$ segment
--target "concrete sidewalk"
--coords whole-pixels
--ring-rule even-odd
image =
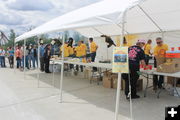
[[[0,119],[5,120],[114,120],[115,100],[116,89],[108,89],[104,88],[100,85],[94,84],[89,84],[89,81],[83,78],[82,75],[78,76],[73,76],[69,75],[64,77],[64,86],[63,103],[59,103],[59,84],[60,74],[55,74],[55,87],[53,87],[53,83],[52,79],[54,74],[48,74],[40,73],[40,88],[38,88],[37,83],[37,71],[35,70],[30,71],[26,72],[27,75],[25,81],[24,78],[23,73],[18,70],[14,73],[13,69],[6,68],[2,69],[1,67],[0,72]],[[142,98],[138,100],[133,100],[133,114],[135,120],[144,120],[145,117],[148,120],[164,120],[165,112],[165,106],[168,106],[180,104],[180,99],[171,96],[166,93],[162,93],[160,99],[157,99],[154,93],[149,91],[147,98]],[[129,102],[125,98],[122,91],[120,106],[120,112],[119,116],[120,120],[126,120],[130,117],[129,108]]]

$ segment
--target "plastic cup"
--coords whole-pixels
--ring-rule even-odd
[[[176,49],[173,47],[170,49],[173,51]]]
[[[149,69],[152,70],[152,65],[149,65]]]

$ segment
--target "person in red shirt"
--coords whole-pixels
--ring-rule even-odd
[[[15,53],[16,57],[17,64],[17,68],[20,68],[21,66],[21,50],[20,52],[21,47],[19,46],[18,46]]]

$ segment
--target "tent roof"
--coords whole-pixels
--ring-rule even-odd
[[[121,23],[122,17],[124,12],[127,11],[126,23],[125,28],[126,32],[130,34],[140,33],[153,32],[169,31],[176,30],[180,30],[179,19],[180,21],[180,10],[177,6],[180,2],[180,0],[124,0],[105,0],[79,9],[66,14],[56,18],[40,26],[29,32],[25,33],[17,38],[16,37],[16,42],[30,37],[47,33],[59,31],[70,30],[74,30],[79,32],[83,35],[87,37],[97,37],[103,34],[110,35],[120,35],[121,31]]]

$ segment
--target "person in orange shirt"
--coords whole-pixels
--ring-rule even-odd
[[[149,63],[150,56],[152,55],[151,50],[152,48],[151,43],[152,45],[152,40],[149,39],[147,43],[144,48],[145,56],[145,61],[147,66]]]
[[[20,51],[21,47],[19,46],[18,46],[15,53],[16,57],[17,64],[17,68],[20,68],[21,66],[21,52]]]
[[[163,43],[163,39],[160,37],[156,38],[156,40],[157,45],[154,49],[154,58],[155,56],[154,61],[154,66],[156,69],[157,66],[157,62],[155,61],[159,58],[165,57],[166,52],[168,49],[168,45]],[[153,78],[153,82],[154,90],[158,89],[157,88],[157,85],[159,89],[160,87],[160,89],[164,87],[162,85],[164,82],[164,76],[159,76],[159,79],[157,75],[154,75]]]
[[[95,62],[96,54],[96,50],[97,52],[98,47],[94,41],[93,42],[93,38],[89,38],[90,46],[90,47],[91,61],[94,62]],[[94,72],[98,70],[97,69],[96,67],[93,67],[93,70]]]

